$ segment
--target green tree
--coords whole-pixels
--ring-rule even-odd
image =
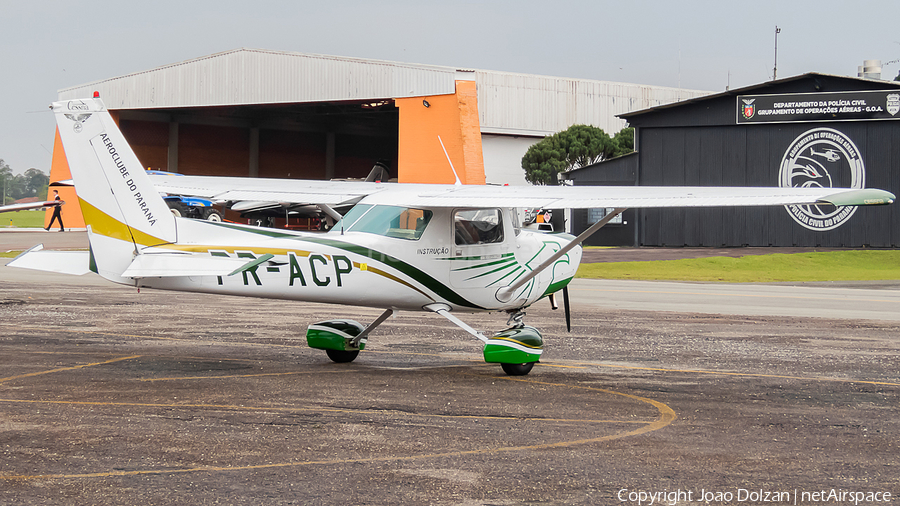
[[[526,174],[526,180],[533,184],[543,185],[557,184],[559,173],[588,165],[633,151],[633,129],[624,129],[611,138],[602,129],[587,125],[573,125],[572,127],[547,137],[530,147],[522,159],[522,166]]]
[[[0,191],[2,191],[2,199],[0,199],[0,204],[6,204],[8,201],[15,200],[7,196],[11,195],[10,189],[13,185],[14,176],[13,175],[12,170],[4,160],[0,159]]]
[[[621,156],[630,153],[634,151],[634,128],[630,127],[621,130],[611,139],[615,147],[615,150],[611,158]]]
[[[43,198],[46,196],[50,178],[38,169],[34,168],[29,169],[23,174],[13,174],[12,169],[4,160],[0,159],[0,192],[3,192],[0,201],[4,204],[23,198],[39,196]]]
[[[526,180],[531,183],[540,185],[553,184],[557,183],[557,173],[566,171],[568,166],[564,149],[559,144],[557,135],[551,135],[529,147],[522,159],[522,167],[525,171]]]
[[[24,196],[31,197],[39,196],[43,197],[46,196],[49,183],[49,177],[37,168],[30,168],[23,174],[25,194]]]

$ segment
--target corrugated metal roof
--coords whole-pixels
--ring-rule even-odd
[[[367,59],[250,49],[237,49],[135,73],[59,90],[59,101],[87,97],[98,90],[110,109],[140,109],[264,104],[351,101],[451,94],[455,92],[455,79],[475,79],[477,88],[482,133],[545,136],[577,124],[595,125],[610,133],[620,130],[626,123],[616,115],[707,95],[711,92],[632,84],[413,64]]]
[[[782,85],[804,80],[814,80],[818,78],[859,83],[869,86],[873,89],[900,88],[900,83],[894,81],[880,80],[813,72],[807,73],[771,81],[751,85],[721,92],[707,94],[684,100],[684,103],[664,103],[640,109],[636,109],[619,116],[626,119],[661,110],[719,98],[729,96],[766,94],[762,91],[776,90]]]
[[[455,69],[451,68],[319,55],[247,49],[238,49],[114,78],[94,82],[58,91],[60,100],[88,97],[98,90],[110,109],[131,109],[338,101],[395,98],[428,95],[450,94],[455,92]]]
[[[574,124],[586,124],[596,126],[609,133],[617,132],[627,123],[615,116],[628,112],[706,95],[712,92],[633,84],[488,71],[476,71],[476,78],[482,132],[529,135],[548,135],[565,129]]]

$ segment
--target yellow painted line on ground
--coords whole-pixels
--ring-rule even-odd
[[[883,386],[900,386],[900,383],[878,381],[820,377],[810,377],[753,373],[749,373],[722,371],[717,371],[690,369],[678,369],[656,368],[609,364],[600,364],[580,363],[587,366],[658,372],[662,372],[727,376],[768,378],[823,382],[850,383],[855,383],[876,385]]]
[[[766,298],[781,299],[804,300],[818,300],[841,301],[848,299],[844,296],[827,297],[805,296],[796,296],[765,294],[746,294],[726,292],[700,292],[678,291],[654,290],[634,290],[612,289],[590,288],[572,288],[573,291],[584,291],[610,293],[637,293],[660,294],[682,295],[703,296],[717,297],[724,296],[750,298]],[[870,299],[859,299],[853,298],[854,301],[871,302],[898,303],[898,300]]]
[[[71,474],[19,475],[0,475],[0,480],[14,481],[91,478],[195,473],[204,472],[228,472],[299,467],[317,465],[336,465],[358,463],[397,462],[475,455],[483,455],[559,448],[603,442],[643,434],[660,429],[670,424],[677,418],[677,414],[669,407],[663,403],[650,399],[599,388],[537,381],[520,378],[502,378],[508,380],[541,385],[586,390],[621,396],[649,404],[656,408],[659,413],[658,419],[650,422],[630,421],[610,421],[602,423],[637,423],[643,426],[630,431],[591,438],[530,445],[439,452],[407,456],[388,456],[348,459],[336,459],[275,463],[240,466],[204,466],[170,469],[154,469],[127,471],[113,471]],[[182,408],[211,406],[220,409],[228,407],[212,405],[105,403],[59,401],[15,400],[0,399],[0,402],[14,402],[97,405]],[[436,416],[450,418],[464,418],[560,422],[552,419],[509,417],[489,417],[473,415],[420,415],[399,412],[411,416]],[[372,411],[315,408],[320,411],[353,412],[364,412],[371,415]],[[295,409],[297,408],[249,408],[242,406],[234,406],[235,409],[274,410]],[[591,422],[586,420],[570,420],[570,422],[581,423]]]
[[[199,344],[215,344],[224,345],[278,347],[286,348],[305,347],[305,346],[289,344],[261,343],[242,341],[222,341],[204,340],[192,338],[178,338],[159,336],[126,334],[110,331],[83,330],[79,329],[30,326],[25,326],[9,324],[0,324],[0,326],[13,327],[22,329],[48,331],[55,332],[65,332],[82,334],[103,335],[141,339],[145,339],[160,340],[178,342],[185,342],[189,341]]]
[[[553,364],[541,362],[537,364],[541,367],[567,368],[570,369],[584,369],[588,368],[587,366],[567,365]]]
[[[827,382],[868,384],[884,386],[900,386],[900,383],[836,378],[809,377],[736,372],[655,368],[584,362],[574,362],[579,365],[567,365],[539,362],[540,366],[563,368],[577,368],[602,367],[663,372],[669,372],[756,377]],[[21,326],[14,326],[20,328],[66,332],[109,335],[120,337],[130,337],[142,339],[155,339],[175,341],[195,341],[190,339],[173,338],[154,336],[121,334],[113,332],[101,331],[74,330],[70,329]],[[251,343],[235,341],[216,341],[215,344],[230,345],[244,345],[295,348],[307,349],[301,345],[287,345],[268,343]],[[373,350],[366,350],[362,353],[410,355],[441,357],[446,356],[441,353],[432,353],[412,352],[396,350],[383,351]],[[460,357],[458,359],[485,365],[482,361]],[[18,377],[0,378],[1,382]],[[0,323],[0,327],[13,325]],[[218,360],[244,360],[223,358]],[[86,367],[93,364],[88,364],[80,367]],[[204,357],[195,357],[199,360]]]
[[[640,420],[608,420],[551,418],[490,415],[459,415],[416,413],[404,411],[369,409],[331,408],[319,406],[310,407],[294,406],[256,406],[198,403],[147,403],[125,402],[57,400],[31,399],[6,399],[0,398],[0,403],[14,403],[104,407],[162,408],[171,409],[198,409],[255,412],[284,412],[288,413],[307,412],[374,415],[448,419],[507,421],[522,421],[551,423],[612,424],[650,424],[654,421]]]
[[[3,378],[0,378],[0,383],[7,381],[24,378],[37,376],[41,375],[74,370],[90,367],[108,364],[131,359],[139,358],[141,355],[131,355],[133,356],[121,357],[105,361],[79,365],[75,366],[52,369]]]
[[[319,370],[311,371],[302,371],[271,373],[261,373],[234,375],[219,375],[197,376],[174,377],[152,378],[144,378],[138,379],[138,381],[145,382],[170,381],[191,380],[205,380],[214,379],[212,380],[224,379],[249,378],[279,376],[323,374],[335,374],[339,373],[344,374],[358,371],[352,370],[340,369],[342,370],[326,371]]]

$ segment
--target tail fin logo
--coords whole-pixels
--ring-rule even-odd
[[[90,109],[89,105],[85,103],[85,102],[81,100],[75,101],[69,101],[67,104],[67,109],[73,111],[89,111]]]
[[[83,113],[81,114],[65,114],[66,118],[74,122],[73,129],[76,133],[80,133],[83,129],[83,123],[91,117],[92,113]]]

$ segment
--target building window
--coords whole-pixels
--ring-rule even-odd
[[[587,210],[587,222],[588,226],[592,225],[598,222],[614,211],[614,208],[591,208]],[[616,224],[620,225],[623,224],[623,214],[620,214],[611,220],[610,220],[608,224]]]

